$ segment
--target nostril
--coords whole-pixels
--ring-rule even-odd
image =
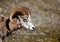
[[[33,30],[32,29],[32,31],[33,31]]]
[[[35,28],[33,27],[32,27],[33,29]]]

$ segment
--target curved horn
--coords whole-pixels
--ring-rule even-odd
[[[19,11],[20,12],[23,14],[27,14],[28,13],[23,10],[23,9],[16,7],[11,9],[10,17],[10,21],[13,22],[12,17],[14,16],[15,12]]]
[[[21,6],[21,10],[22,9],[27,12],[27,13],[31,15],[31,12],[29,8],[24,6]]]

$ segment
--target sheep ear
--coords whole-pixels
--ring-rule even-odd
[[[31,18],[29,14],[28,17],[28,21],[31,21]]]

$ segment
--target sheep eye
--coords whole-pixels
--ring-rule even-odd
[[[24,19],[24,22],[27,22],[27,19]]]

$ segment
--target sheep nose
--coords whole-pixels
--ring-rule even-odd
[[[35,27],[32,27],[32,31],[33,31]]]
[[[32,27],[33,30],[35,27]]]

